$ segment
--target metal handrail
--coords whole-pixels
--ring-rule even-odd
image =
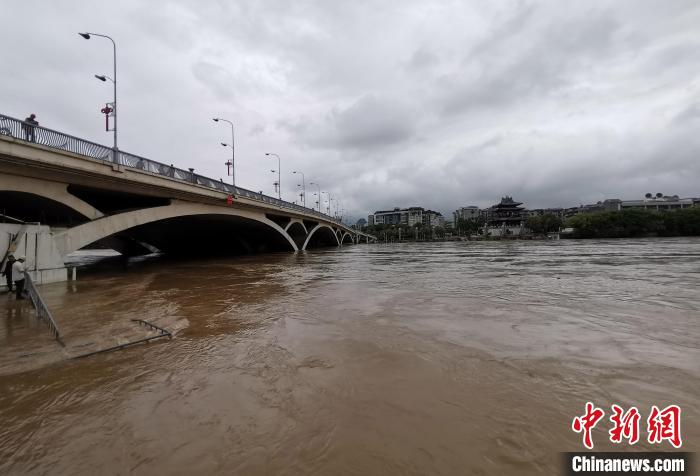
[[[111,347],[90,352],[73,357],[71,359],[79,359],[99,354],[123,349],[137,344],[149,342],[153,340],[165,337],[172,338],[172,332],[144,320],[138,319],[131,319],[131,321],[147,327],[150,329],[159,331],[159,335],[139,339],[132,341],[116,345]]]
[[[158,162],[119,150],[116,155],[118,164],[128,167],[142,170],[155,174],[221,191],[230,195],[239,196],[280,207],[294,210],[343,225],[340,220],[306,207],[272,197],[196,174],[192,172]],[[14,118],[0,114],[0,135],[6,135],[18,139],[108,162],[113,162],[113,149],[109,147],[56,131]]]
[[[53,335],[60,345],[65,346],[61,338],[59,329],[48,307],[43,300],[36,287],[29,273],[24,271],[25,287],[32,303],[36,310],[38,318],[45,321]]]
[[[156,330],[159,331],[160,335],[171,337],[173,337],[172,336],[171,332],[150,322],[140,319],[131,319],[132,322],[135,322],[146,327],[147,327],[152,330]]]

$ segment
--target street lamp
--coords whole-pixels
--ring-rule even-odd
[[[113,82],[113,106],[112,104],[114,122],[113,129],[114,142],[113,149],[113,162],[118,164],[118,155],[117,108],[117,74],[116,51],[116,45],[113,39],[106,35],[94,33],[79,33],[84,39],[89,40],[93,36],[101,37],[109,39],[113,44],[113,79],[103,75],[95,75],[96,78],[104,82],[108,79]]]
[[[294,171],[291,173],[295,174],[299,173],[302,177],[302,183],[303,199],[303,203],[304,207],[306,207],[305,196],[306,196],[305,187],[305,176],[303,172],[298,171]]]
[[[213,118],[213,122],[217,122],[221,121],[229,123],[231,127],[232,140],[230,145],[225,143],[221,143],[223,147],[230,146],[232,150],[231,168],[232,180],[232,184],[235,188],[235,148],[234,146],[235,142],[234,131],[234,127],[232,122],[226,119],[220,118]]]
[[[316,185],[318,189],[318,196],[319,214],[321,211],[321,192],[320,185],[316,183],[312,182],[310,182],[310,185]]]
[[[335,202],[335,212],[334,216],[337,218],[338,218],[339,212],[340,207],[341,209],[341,199],[338,197],[336,197]]]
[[[281,161],[279,155],[278,155],[274,153],[265,153],[266,156],[273,156],[277,157],[278,161],[278,170],[277,168],[278,176],[278,197],[281,201]]]
[[[322,192],[327,194],[328,198],[327,215],[330,216],[331,197],[331,196],[330,192]]]

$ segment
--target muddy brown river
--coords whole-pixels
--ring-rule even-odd
[[[571,430],[572,417],[582,414],[587,400],[606,410],[606,418],[592,431],[596,450],[673,450],[669,443],[648,444],[645,423],[651,405],[682,407],[683,451],[700,450],[700,239],[647,239],[628,241],[475,242],[347,246],[343,249],[201,261],[150,260],[131,264],[127,270],[104,267],[79,272],[79,280],[39,287],[64,335],[66,348],[58,346],[27,304],[0,296],[0,474],[113,475],[206,475],[560,474],[560,452],[582,450],[582,436]],[[637,405],[642,415],[642,440],[633,447],[609,443],[607,419],[613,402],[625,408]],[[74,361],[68,358],[155,334],[129,320],[144,319],[172,331],[175,337]]]

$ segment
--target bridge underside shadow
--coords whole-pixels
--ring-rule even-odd
[[[52,200],[48,198],[29,193],[13,191],[0,191],[0,213],[27,222],[39,222],[51,226],[72,226],[88,222],[89,219],[72,208],[58,201]]]
[[[191,216],[176,217],[149,223],[131,228],[117,235],[123,240],[125,238],[150,245],[167,254],[181,256],[224,256],[283,251],[294,251],[288,240],[265,224],[241,217],[222,215],[195,215]]]
[[[340,245],[339,241],[334,231],[328,226],[321,225],[310,232],[311,236],[307,238],[307,242],[305,248],[307,250],[315,248],[328,247],[336,247]]]
[[[287,230],[287,232],[299,249],[302,249],[307,236],[307,232],[302,224],[296,222],[291,224]]]

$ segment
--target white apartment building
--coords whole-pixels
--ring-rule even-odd
[[[430,210],[426,210],[421,207],[411,207],[402,209],[397,207],[391,210],[387,210],[377,211],[373,214],[368,216],[368,224],[373,225],[385,224],[386,225],[406,225],[411,227],[418,223],[421,223],[432,228],[436,226],[444,226],[444,219],[440,213]]]

